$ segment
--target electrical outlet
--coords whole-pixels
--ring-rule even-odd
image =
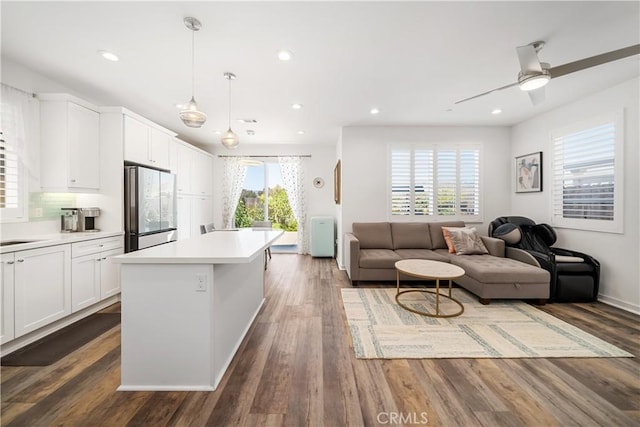
[[[196,275],[197,282],[196,283],[196,291],[199,292],[206,292],[207,288],[207,276],[203,274],[200,274]]]
[[[35,208],[34,211],[34,217],[42,217],[43,215],[43,209],[41,208]]]

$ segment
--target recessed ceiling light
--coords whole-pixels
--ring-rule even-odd
[[[287,50],[279,50],[277,54],[279,59],[282,61],[289,61],[293,56],[292,52],[291,52]]]
[[[299,110],[303,108],[303,105],[298,103],[295,103],[291,105],[291,108],[295,110]]]
[[[253,130],[246,130],[246,134],[250,136],[251,136],[255,135],[255,131]]]
[[[176,106],[175,107],[182,110],[183,108],[184,110],[186,106],[184,105],[186,104],[178,103],[174,105]]]
[[[217,135],[221,135],[222,133],[222,131],[218,130],[217,130],[213,132]]]
[[[491,114],[496,115],[501,114],[502,112],[502,110],[498,108],[491,110]]]
[[[296,132],[298,133],[297,134],[301,135],[305,134],[305,131],[301,130],[300,130]]]
[[[246,118],[244,119],[237,119],[238,122],[248,124],[253,124],[257,123],[257,121],[256,119]]]
[[[97,53],[101,55],[104,59],[115,62],[119,60],[119,57],[115,54],[111,52],[104,50],[99,50]]]
[[[370,113],[370,114],[375,115],[379,114],[380,112],[380,110],[379,109],[374,107],[375,108],[371,108]]]

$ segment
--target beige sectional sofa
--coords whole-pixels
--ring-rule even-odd
[[[347,272],[354,287],[361,281],[396,281],[395,262],[404,259],[426,259],[452,263],[463,268],[467,274],[454,281],[459,285],[477,295],[482,303],[488,304],[491,299],[534,299],[543,304],[549,297],[550,276],[546,270],[542,269],[534,258],[524,251],[512,248],[506,248],[503,240],[480,236],[489,253],[480,255],[466,255],[450,254],[442,232],[442,227],[465,227],[464,221],[449,221],[447,222],[383,222],[353,223],[352,232],[345,234],[345,256]],[[407,276],[401,276],[401,280],[412,280]]]

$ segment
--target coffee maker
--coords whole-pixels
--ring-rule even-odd
[[[95,220],[100,214],[100,209],[96,207],[92,207],[88,208],[62,208],[63,213],[61,217],[61,232],[96,232],[101,230],[96,228]]]
[[[97,207],[90,207],[88,208],[79,208],[79,214],[80,224],[79,231],[88,232],[96,232],[101,230],[96,228],[95,220],[100,214],[100,209]]]

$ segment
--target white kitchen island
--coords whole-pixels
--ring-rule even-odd
[[[248,230],[219,231],[114,257],[113,261],[121,264],[122,305],[121,372],[121,385],[118,390],[172,391],[177,390],[214,391],[264,302],[264,252],[283,232],[279,230]]]

